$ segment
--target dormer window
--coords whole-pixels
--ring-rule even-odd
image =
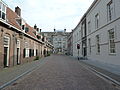
[[[26,33],[30,30],[29,29],[28,27],[25,27],[25,31]]]
[[[0,19],[6,20],[6,7],[1,1],[0,4]]]
[[[25,25],[22,25],[22,30],[25,30]]]

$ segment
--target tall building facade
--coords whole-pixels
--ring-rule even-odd
[[[102,62],[116,65],[120,65],[120,59],[119,61],[120,55],[120,9],[119,11],[120,7],[119,8],[120,1],[118,0],[94,0],[94,1],[82,18],[78,24],[73,31],[73,54],[76,58],[78,56],[93,60],[101,61]],[[80,48],[79,52],[80,52],[78,55],[77,48],[77,44],[80,44]]]
[[[69,34],[69,32],[66,32],[66,29],[62,30],[55,30],[54,28],[54,32],[41,32],[47,39],[50,43],[51,42],[52,45],[53,43],[54,48],[53,52],[56,53],[66,54],[67,52],[67,42]]]
[[[67,46],[67,52],[68,50],[67,54],[73,56],[73,32],[70,32],[69,37],[68,35]]]

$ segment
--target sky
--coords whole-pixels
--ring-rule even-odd
[[[14,11],[14,9],[17,5],[18,6],[21,8],[21,13],[22,17],[27,23],[33,27],[36,24],[38,28],[42,29],[43,32],[48,32],[53,31],[54,27],[57,30],[62,30],[66,29],[66,31],[71,32],[71,30],[75,28],[80,20],[81,18],[90,6],[94,0],[3,0],[8,6],[9,7]]]

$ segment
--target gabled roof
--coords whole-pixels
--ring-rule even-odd
[[[15,27],[16,27],[16,28],[21,30],[21,28],[19,24],[17,23],[16,19],[21,18],[19,17],[18,16],[15,12],[13,12],[8,6],[6,10],[6,15],[7,21],[9,24]]]
[[[36,38],[36,36],[33,32],[37,31],[32,27],[26,23],[26,27],[30,28],[29,29],[29,31],[27,33]]]
[[[17,20],[21,20],[23,19],[19,16],[12,10],[8,7],[7,6],[6,13],[7,23],[8,23],[13,26],[20,30],[22,30],[20,25],[17,21]],[[32,27],[26,23],[25,24],[28,29],[29,27],[29,31],[26,33],[34,37],[35,39],[36,37],[36,35],[32,32],[36,32],[36,30]]]

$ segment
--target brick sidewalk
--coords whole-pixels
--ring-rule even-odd
[[[120,82],[120,66],[117,66],[113,65],[115,66],[111,65],[111,66],[107,64],[93,60],[83,60],[83,59],[78,61],[82,64],[84,64],[96,70],[101,73],[105,74],[105,75],[110,77],[111,78],[119,82]],[[71,57],[73,58],[77,60],[77,58]]]
[[[109,71],[106,69],[102,67],[100,67],[94,64],[89,63],[86,61],[80,61],[80,63],[82,63],[88,66],[89,66],[94,69],[106,75],[119,82],[120,82],[120,75],[117,74],[112,72],[112,71],[113,70]]]
[[[23,76],[28,73],[29,73],[44,63],[45,63],[44,59],[46,58],[42,58],[42,59],[35,61],[29,62],[22,65],[15,66],[10,68],[5,68],[0,71],[0,88],[4,87],[4,85],[10,84],[12,82]]]

